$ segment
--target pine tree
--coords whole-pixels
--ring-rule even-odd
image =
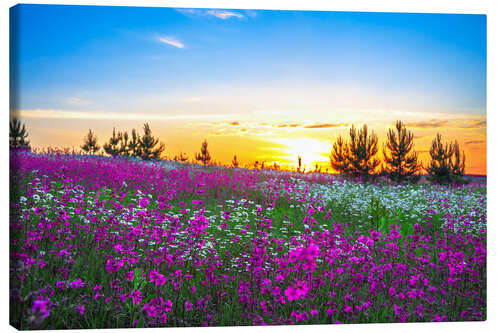
[[[465,166],[465,152],[460,153],[460,148],[457,140],[456,139],[452,147],[453,153],[449,161],[451,172],[455,180],[462,180],[460,179],[464,176]]]
[[[105,153],[114,157],[118,156],[120,152],[120,149],[118,145],[120,141],[120,135],[117,135],[114,127],[113,130],[112,136],[108,141],[108,142],[103,145],[103,150],[104,148]]]
[[[29,148],[28,134],[26,130],[25,124],[21,123],[21,121],[15,117],[11,119],[9,129],[9,144],[11,148],[25,148],[23,149]]]
[[[232,161],[232,166],[234,167],[238,167],[239,165],[239,161],[238,163],[237,157],[235,154]]]
[[[89,154],[94,154],[99,151],[100,147],[97,143],[98,138],[97,138],[90,128],[87,134],[84,138],[84,142],[82,146],[80,146],[83,151]]]
[[[412,132],[407,130],[406,126],[401,121],[397,121],[395,126],[396,130],[390,128],[387,134],[387,141],[384,148],[384,159],[386,164],[385,171],[392,177],[399,181],[400,181],[416,174],[421,169],[421,165],[418,160],[418,156],[414,148],[414,137]]]
[[[180,152],[179,155],[174,156],[174,161],[182,162],[186,162],[188,160],[188,156],[184,152]]]
[[[129,143],[128,139],[129,139],[128,133],[126,131],[122,133],[120,131],[118,134],[119,139],[119,143],[118,154],[121,156],[130,156],[130,152]]]
[[[333,169],[339,173],[349,175],[353,173],[350,162],[348,158],[349,154],[349,148],[347,144],[340,135],[337,138],[337,142],[334,143],[330,155],[330,163]]]
[[[333,145],[330,157],[331,164],[333,169],[349,176],[361,176],[366,179],[370,175],[374,174],[381,161],[375,157],[378,151],[378,139],[373,131],[369,136],[367,124],[357,131],[353,124],[349,133],[349,141],[346,142],[339,136]]]
[[[426,168],[428,173],[432,179],[437,181],[441,184],[451,180],[452,172],[450,165],[450,160],[454,152],[453,146],[452,146],[447,143],[443,145],[441,135],[438,133],[435,139],[433,139],[429,153],[431,157],[430,165]]]
[[[159,138],[153,137],[152,132],[150,128],[148,123],[145,123],[143,129],[144,133],[142,137],[140,138],[141,158],[145,160],[149,160],[156,159],[160,158],[161,153],[166,149],[163,143],[159,141]]]
[[[201,148],[200,153],[196,154],[195,157],[196,160],[199,161],[204,165],[206,165],[210,162],[211,158],[210,154],[208,150],[208,144],[206,140],[204,140],[201,146]]]
[[[130,140],[128,143],[128,149],[129,155],[135,157],[140,158],[142,155],[140,143],[140,137],[137,133],[135,129],[132,129],[131,134]]]

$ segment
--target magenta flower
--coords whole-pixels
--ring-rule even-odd
[[[84,286],[84,284],[82,282],[81,278],[79,278],[71,282],[71,287],[74,288],[80,288]]]
[[[172,303],[168,298],[165,303],[165,306],[164,311],[168,312],[171,311],[173,303],[172,305]]]
[[[286,289],[285,294],[289,301],[291,301],[299,299],[305,296],[307,293],[309,289],[307,285],[307,282],[303,281],[300,281],[295,284],[295,286],[290,286]]]
[[[48,307],[50,300],[51,299],[45,298],[41,299],[34,300],[31,310],[34,313],[42,319],[47,318],[50,314],[50,309],[49,311]]]
[[[139,290],[135,290],[128,296],[132,299],[132,303],[138,305],[140,304],[143,298],[141,295],[141,291]]]
[[[82,305],[76,307],[76,308],[79,312],[79,314],[83,315],[85,310],[85,305],[82,304]]]
[[[156,286],[163,286],[166,282],[166,277],[154,269],[149,273],[150,282],[155,283]]]

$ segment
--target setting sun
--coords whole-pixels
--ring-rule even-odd
[[[302,165],[305,166],[306,170],[314,169],[315,164],[323,165],[329,161],[328,153],[331,149],[331,144],[326,141],[322,141],[311,138],[299,138],[281,139],[279,138],[272,141],[276,143],[285,146],[278,154],[282,164],[296,166],[299,155],[302,161]]]

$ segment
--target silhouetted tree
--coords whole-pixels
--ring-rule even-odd
[[[131,134],[130,140],[128,143],[128,151],[130,155],[139,158],[141,158],[142,154],[140,142],[140,137],[137,133],[135,129],[132,129]]]
[[[305,168],[305,165],[302,169],[302,160],[301,156],[298,156],[298,159],[297,170],[295,171],[300,172],[304,172]]]
[[[408,130],[402,122],[398,120],[395,125],[396,129],[389,129],[387,136],[387,141],[384,148],[385,171],[393,178],[400,181],[416,174],[421,169],[421,165],[418,160],[418,156],[414,149],[414,137],[412,132]]]
[[[179,155],[174,156],[174,161],[182,162],[186,162],[188,160],[188,156],[185,153],[181,152],[180,151]]]
[[[349,141],[345,142],[340,136],[333,145],[330,157],[331,164],[333,169],[347,175],[354,176],[361,176],[365,178],[374,173],[381,161],[375,157],[378,151],[378,139],[373,131],[369,136],[368,134],[367,124],[357,131],[353,124],[349,133]]]
[[[25,125],[18,119],[14,117],[11,120],[9,126],[9,144],[11,148],[29,148],[29,140],[27,140],[28,136]]]
[[[330,161],[332,168],[342,174],[351,175],[354,171],[351,166],[349,158],[349,148],[346,141],[344,141],[342,137],[338,136],[336,141],[333,145],[332,150],[330,156]]]
[[[465,166],[465,153],[463,150],[460,154],[460,148],[457,140],[456,142],[456,139],[452,147],[453,153],[449,161],[452,174],[456,181],[457,180],[462,180],[460,179],[464,176]]]
[[[158,159],[165,148],[164,144],[160,142],[158,138],[153,137],[152,132],[150,128],[148,123],[145,123],[143,129],[144,133],[142,137],[140,138],[141,158],[145,160]]]
[[[257,159],[254,163],[254,167],[255,169],[258,168],[259,163]]]
[[[195,159],[200,162],[204,165],[206,165],[210,162],[211,158],[210,154],[208,150],[208,144],[206,140],[204,140],[201,146],[201,148],[200,153],[199,153],[195,155]]]
[[[116,131],[114,127],[113,130],[112,136],[108,141],[108,142],[103,145],[103,148],[106,153],[114,157],[119,155],[120,151],[120,149],[118,145],[120,141],[120,137],[116,134]]]
[[[89,130],[85,137],[84,136],[84,141],[83,145],[80,146],[83,151],[89,154],[94,154],[99,151],[100,147],[97,143],[98,138],[97,137],[92,131],[90,128]]]
[[[234,167],[238,167],[239,165],[239,161],[238,163],[237,157],[235,154],[232,161],[232,166]]]
[[[130,156],[129,142],[128,141],[129,137],[127,132],[126,131],[124,132],[118,132],[119,142],[119,146],[118,150],[119,150],[118,154],[121,156]]]
[[[427,171],[431,178],[441,184],[451,180],[452,172],[450,164],[450,160],[454,152],[453,146],[447,143],[443,145],[441,134],[438,133],[435,139],[433,139],[429,152],[431,159],[429,166],[427,167]]]

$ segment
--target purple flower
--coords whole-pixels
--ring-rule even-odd
[[[41,299],[38,299],[34,301],[32,306],[31,311],[39,316],[39,318],[43,319],[49,316],[50,315],[50,311],[48,307],[50,300],[49,298],[45,298]]]
[[[81,278],[79,278],[71,282],[71,287],[74,288],[80,288],[84,286],[84,284],[82,282]]]
[[[167,312],[171,311],[173,303],[172,305],[172,303],[168,298],[165,303],[165,308],[163,309]]]
[[[141,302],[143,298],[141,295],[141,291],[139,290],[135,290],[128,296],[132,299],[132,303],[135,304],[139,305]]]
[[[150,282],[155,283],[156,286],[163,286],[166,282],[166,277],[154,269],[149,273]]]
[[[85,305],[82,304],[81,306],[77,306],[76,309],[78,310],[81,315],[83,315],[85,310]]]
[[[139,199],[139,203],[140,207],[144,208],[149,204],[149,200],[145,197]]]

